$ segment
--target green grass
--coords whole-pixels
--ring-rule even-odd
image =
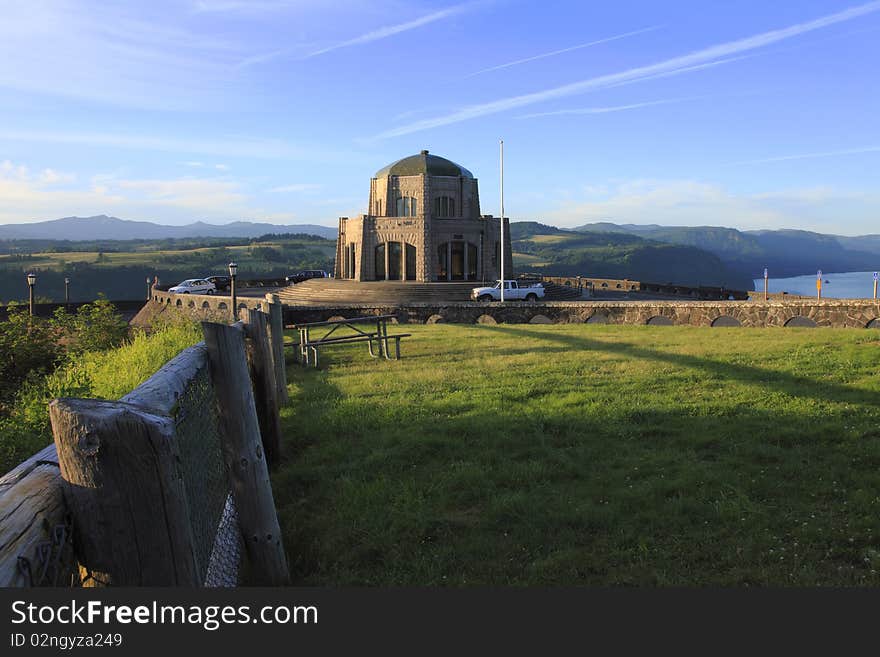
[[[361,345],[327,351],[321,371],[290,366],[292,404],[282,412],[287,443],[285,461],[273,474],[273,486],[295,582],[316,585],[878,585],[880,565],[880,334],[873,331],[561,325],[435,326],[407,326],[401,362],[373,361]]]
[[[150,334],[139,332],[134,334],[130,340],[120,347],[106,352],[91,352],[84,354],[69,366],[86,373],[91,383],[90,396],[107,399],[117,399],[127,394],[150,377],[166,363],[186,348],[201,341],[203,337],[200,325],[194,322],[182,322],[163,327]]]
[[[28,379],[20,389],[9,414],[0,416],[0,475],[5,473],[53,441],[48,416],[48,404],[53,398],[64,397],[118,399],[137,387],[181,351],[203,339],[197,322],[173,324],[158,328],[152,334],[136,333],[123,345],[115,349],[85,353],[74,356],[49,375]]]

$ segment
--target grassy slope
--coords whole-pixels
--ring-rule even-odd
[[[293,404],[284,411],[288,460],[272,477],[295,580],[307,584],[636,584],[640,585],[761,584],[879,584],[880,397],[878,333],[852,330],[726,329],[585,326],[438,326],[408,326],[401,362],[373,362],[362,346],[328,351],[324,370],[290,369]]]
[[[0,300],[26,299],[27,290],[24,275],[28,270],[38,273],[37,295],[63,301],[65,275],[71,276],[71,300],[93,300],[100,292],[112,299],[142,298],[146,279],[158,275],[162,283],[174,284],[184,279],[226,273],[228,263],[233,259],[239,264],[239,275],[245,277],[281,276],[306,268],[330,268],[335,255],[335,242],[330,240],[290,238],[242,245],[157,249],[152,247],[165,241],[149,245],[121,242],[117,248],[128,250],[114,252],[105,250],[100,258],[98,251],[44,252],[0,255]]]
[[[0,475],[52,442],[47,403],[53,398],[67,396],[110,399],[118,399],[137,387],[182,350],[202,340],[201,328],[195,323],[182,323],[159,328],[149,335],[137,333],[121,347],[106,351],[81,354],[61,366],[38,385],[26,388],[25,400],[20,398],[11,417],[0,417]]]
[[[550,232],[549,228],[527,223],[524,227],[514,223],[511,229],[514,264],[517,271],[532,271],[549,275],[588,276],[631,279],[663,283],[669,282],[687,285],[711,285],[739,289],[751,289],[753,284],[750,278],[730,272],[717,256],[692,246],[682,246],[652,241],[633,235],[616,233],[576,232]]]
[[[209,258],[214,252],[222,255],[221,269],[231,255],[242,267],[257,269],[265,268],[265,260],[252,256],[252,251],[261,247],[276,249],[284,253],[285,249],[295,257],[310,250],[332,260],[335,250],[334,241],[283,240],[275,242],[263,242],[245,245],[201,247],[191,249],[135,250],[117,252],[105,252],[102,260],[98,262],[98,252],[92,251],[51,252],[33,253],[25,262],[12,255],[0,255],[0,268],[9,268],[18,269],[24,267],[43,269],[53,269],[74,263],[90,263],[99,268],[108,269],[121,266],[154,266],[158,263],[176,266],[183,269],[202,258]]]

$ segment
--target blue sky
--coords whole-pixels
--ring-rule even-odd
[[[99,214],[174,224],[244,220],[335,225],[337,217],[365,212],[370,176],[385,164],[425,148],[463,164],[480,179],[483,213],[499,214],[498,139],[505,140],[505,209],[510,218],[573,226],[595,221],[676,225],[722,225],[748,229],[799,228],[850,235],[880,232],[880,4],[816,0],[545,2],[482,0],[471,2],[243,0],[156,0],[147,2],[0,0],[0,224]]]

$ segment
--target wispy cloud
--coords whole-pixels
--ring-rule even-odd
[[[691,97],[689,98],[684,98],[664,99],[624,105],[604,107],[578,108],[567,109],[552,111],[527,114],[515,117],[519,119],[524,119],[564,115],[591,115],[620,112],[654,106],[671,104],[695,100],[706,97]]]
[[[16,223],[74,215],[85,216],[109,214],[131,218],[155,219],[156,215],[180,221],[192,221],[193,217],[227,220],[264,216],[266,211],[254,205],[239,181],[209,177],[153,178],[140,179],[119,177],[114,175],[95,175],[79,180],[76,175],[49,168],[34,170],[24,164],[4,160],[0,162],[0,223]]]
[[[840,216],[847,216],[850,232],[876,232],[874,226],[880,205],[880,194],[873,192],[857,192],[826,187],[778,190],[752,194],[737,193],[717,183],[685,179],[635,179],[569,193],[567,199],[547,209],[544,216],[556,225],[570,227],[598,221],[622,223],[698,226],[706,225],[707,217],[711,217],[712,225],[731,226],[742,229],[795,228],[840,233]]]
[[[323,185],[311,183],[296,183],[276,187],[269,189],[268,192],[273,193],[312,193],[321,190]]]
[[[480,3],[474,2],[469,2],[452,6],[442,10],[431,13],[410,21],[387,26],[371,31],[359,36],[309,53],[306,58],[314,57],[343,48],[364,44],[376,41],[424,26],[431,23],[454,16],[470,9]]]
[[[571,83],[542,91],[505,98],[500,100],[466,107],[453,113],[419,121],[380,133],[371,139],[375,140],[399,136],[456,123],[534,104],[619,85],[696,70],[700,67],[717,64],[719,60],[735,56],[807,33],[880,11],[880,0],[870,2],[806,22],[732,41],[727,42],[652,64]]]
[[[185,27],[185,21],[171,19],[172,8],[162,11],[150,6],[138,6],[133,3],[118,3],[54,0],[53,2],[3,3],[3,18],[0,22],[0,86],[31,93],[58,95],[128,107],[155,109],[203,109],[222,98],[223,93],[238,82],[227,77],[228,64],[240,58],[244,51],[234,35],[218,35],[202,24]]]
[[[301,60],[309,59],[318,56],[340,49],[369,43],[380,40],[442,20],[467,11],[479,4],[483,4],[485,0],[459,4],[428,14],[407,22],[387,26],[376,29],[351,39],[318,48],[309,44],[301,43],[294,48],[285,47],[272,49],[243,58],[234,65],[233,69],[239,71],[252,66],[262,64],[283,57],[290,57]]]
[[[466,75],[461,79],[465,79],[486,73],[511,67],[562,54],[607,43],[633,36],[657,30],[663,27],[662,25],[657,25],[612,36],[565,48],[529,57],[482,69]]]
[[[880,146],[870,146],[864,147],[831,151],[797,154],[747,160],[729,163],[730,166],[747,165],[780,162],[798,160],[838,157],[853,155],[873,153],[880,153]]]
[[[19,141],[77,145],[100,146],[129,149],[218,156],[268,159],[285,158],[295,158],[324,159],[331,155],[319,148],[312,149],[298,146],[278,140],[242,137],[220,138],[215,140],[183,139],[170,137],[114,133],[87,133],[39,131],[0,131],[0,141]],[[198,161],[188,161],[183,164],[192,167],[204,167],[206,163]],[[213,167],[222,170],[228,165],[220,164]]]
[[[247,13],[282,10],[289,8],[294,4],[288,0],[199,0],[193,3],[193,8],[196,12],[213,13],[232,13],[243,12]]]

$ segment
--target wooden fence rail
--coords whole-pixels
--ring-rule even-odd
[[[0,478],[0,586],[67,585],[81,581],[86,585],[141,585],[202,586],[206,580],[225,581],[196,558],[191,515],[204,500],[188,499],[181,462],[175,417],[182,399],[197,376],[207,370],[217,407],[208,413],[217,422],[228,489],[214,544],[243,540],[254,584],[276,585],[288,583],[287,564],[268,476],[267,458],[280,456],[280,426],[278,422],[278,390],[283,380],[286,394],[284,362],[275,357],[275,341],[282,333],[271,328],[280,317],[278,300],[266,299],[266,313],[255,311],[246,327],[203,323],[206,341],[183,351],[144,383],[119,401],[55,399],[49,409],[55,442]],[[245,330],[258,367],[249,369],[245,349]],[[69,559],[58,558],[61,551],[68,550]],[[258,421],[258,408],[266,416]]]

